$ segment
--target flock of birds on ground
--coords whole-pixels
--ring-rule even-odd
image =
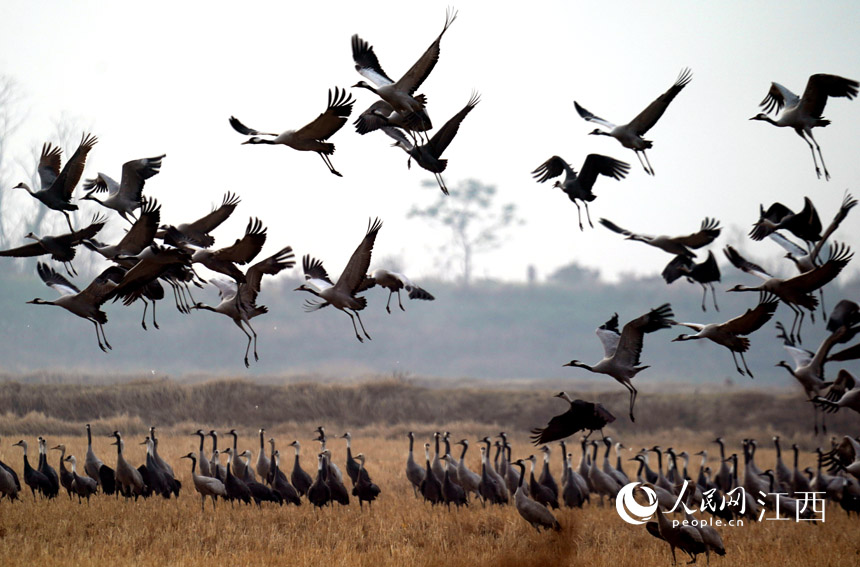
[[[74,229],[70,213],[78,208],[71,199],[97,138],[88,133],[62,169],[60,148],[45,143],[37,166],[42,188],[36,192],[23,183],[16,186],[67,218],[69,233],[52,236],[25,235],[35,243],[0,252],[0,256],[31,257],[48,255],[74,277],[73,261],[79,244],[112,262],[82,291],[47,263],[39,262],[36,270],[44,283],[61,294],[56,300],[33,299],[30,303],[59,306],[93,323],[101,350],[111,349],[103,329],[108,319],[101,306],[109,300],[144,304],[142,327],[151,302],[155,327],[155,302],[165,297],[165,284],[171,287],[179,311],[208,310],[230,317],[246,336],[244,363],[248,367],[251,348],[258,361],[256,333],[249,320],[268,311],[257,300],[263,275],[273,276],[295,264],[293,249],[286,245],[263,260],[252,264],[266,243],[266,229],[259,219],[251,217],[244,234],[229,246],[215,250],[212,232],[232,214],[241,200],[228,192],[219,207],[193,222],[169,226],[161,222],[161,205],[142,194],[145,182],[159,173],[165,155],[125,162],[119,183],[104,173],[83,182],[84,197],[116,212],[131,225],[119,243],[107,244],[95,239],[108,220],[99,214],[85,228]],[[814,352],[802,348],[801,330],[806,314],[824,313],[823,288],[836,278],[854,256],[849,247],[830,240],[857,202],[847,191],[841,206],[825,229],[810,197],[797,212],[778,202],[762,210],[749,235],[756,242],[768,237],[784,248],[798,271],[794,277],[775,277],[728,245],[722,250],[733,267],[763,280],[759,286],[735,285],[728,292],[758,291],[758,304],[722,323],[680,322],[667,303],[627,322],[620,330],[617,313],[596,330],[604,349],[604,358],[592,366],[575,359],[565,365],[611,376],[629,391],[629,418],[633,420],[637,391],[631,380],[648,367],[640,364],[644,335],[678,325],[695,332],[679,335],[674,341],[707,339],[730,350],[738,373],[754,377],[743,354],[751,348],[748,336],[770,321],[781,301],[795,313],[789,330],[777,323],[792,364],[780,362],[803,386],[814,407],[833,412],[844,407],[860,412],[860,392],[851,373],[842,368],[835,380],[826,380],[824,364],[860,358],[860,343],[832,352],[837,345],[852,342],[860,328],[860,307],[846,298],[837,303],[827,321],[828,335]],[[481,97],[474,92],[466,105],[434,133],[425,95],[415,94],[438,62],[442,37],[457,17],[449,10],[442,31],[414,65],[395,82],[383,70],[372,46],[356,34],[350,41],[356,70],[367,79],[352,86],[372,91],[379,98],[354,121],[359,135],[381,130],[420,167],[433,173],[443,194],[448,192],[442,176],[448,163],[441,156]],[[424,477],[416,487],[431,502],[466,504],[470,491],[492,503],[500,498],[489,493],[487,478],[500,473],[506,481],[492,481],[534,526],[557,527],[534,484],[524,485],[526,460],[511,461],[503,440],[500,470],[489,464],[490,440],[484,438],[482,475],[467,473],[462,462],[445,453],[435,461],[433,475],[410,460],[409,479]],[[296,289],[315,296],[304,305],[309,312],[331,305],[349,315],[357,340],[371,339],[358,314],[368,305],[362,293],[376,284],[389,290],[387,312],[393,295],[405,289],[411,299],[433,300],[433,296],[399,273],[369,269],[373,247],[382,222],[370,219],[367,231],[336,282],[331,279],[320,260],[305,254],[302,260],[305,282]],[[263,500],[271,493],[289,501],[306,494],[314,504],[346,495],[341,476],[324,447],[319,455],[317,480],[307,486],[287,482],[274,450],[259,481],[242,484],[250,468],[233,446],[224,475],[217,450],[212,461],[202,458],[203,431],[200,457],[189,453],[196,490],[205,496]],[[855,98],[859,82],[831,74],[814,74],[800,97],[774,82],[754,119],[793,129],[810,147],[817,176],[831,177],[812,129],[830,124],[821,116],[829,97]],[[715,283],[722,279],[713,251],[699,264],[695,252],[714,242],[721,232],[719,220],[705,217],[698,231],[684,236],[651,236],[628,230],[602,217],[598,223],[626,238],[659,248],[673,256],[661,273],[668,284],[682,278],[703,287],[702,308],[705,312],[708,288],[718,311]],[[327,140],[345,125],[356,102],[347,90],[337,87],[329,91],[327,109],[304,127],[278,134],[254,130],[232,116],[228,123],[247,139],[243,144],[275,144],[318,153],[331,173],[340,176],[330,159],[336,148]],[[552,156],[531,173],[540,184],[565,174],[556,184],[577,207],[580,230],[584,229],[580,201],[593,228],[589,209],[598,175],[620,180],[629,174],[631,165],[606,155],[588,154],[579,172],[559,156]],[[575,109],[584,120],[600,126],[589,134],[610,136],[635,153],[647,175],[656,174],[647,154],[653,143],[643,138],[692,79],[691,69],[683,69],[674,84],[627,124],[617,125],[595,115],[574,100]],[[137,496],[149,489],[162,494],[179,488],[168,465],[159,458],[154,430],[148,440],[145,470],[134,469],[122,459],[123,439],[115,432],[118,458],[114,479],[120,493]],[[562,428],[568,436],[582,429],[597,430],[615,418],[599,404],[569,399],[570,411],[553,419],[547,428]],[[596,468],[596,443],[590,466],[585,443],[578,476],[565,453],[563,487],[580,501],[590,494],[615,496],[591,487],[589,477]],[[371,502],[379,492],[363,467],[364,457],[348,455],[347,466],[358,502]],[[85,476],[76,475],[74,457],[67,456],[76,493],[86,496],[107,483],[91,465],[95,456],[88,451]],[[219,289],[221,302],[215,307],[194,301],[190,288],[207,283],[194,271],[199,264],[225,277],[208,280]],[[764,487],[767,483],[753,467],[743,480]],[[638,455],[642,470],[649,471],[647,451]],[[26,459],[27,444],[23,442],[26,476],[36,478]],[[756,444],[743,448],[748,468]],[[856,480],[847,479],[842,489],[856,491]],[[538,439],[543,443],[560,438],[543,432]],[[786,482],[778,467],[770,482]],[[660,520],[659,533],[673,545]],[[826,485],[819,470],[817,486]]]
[[[767,510],[800,520],[826,521],[825,513],[808,502],[810,493],[820,493],[820,499],[838,503],[849,515],[860,512],[860,441],[847,436],[831,440],[831,450],[816,449],[817,468],[799,469],[800,447],[793,445],[793,470],[783,460],[779,436],[772,437],[777,456],[773,467],[762,471],[755,463],[756,439],[743,440],[741,464],[737,453],[728,454],[724,439],[716,438],[720,456],[712,468],[705,448],[693,454],[659,446],[641,449],[631,458],[621,457],[625,446],[605,435],[600,441],[588,438],[615,419],[602,405],[574,400],[563,391],[556,396],[570,403],[570,411],[553,419],[547,427],[533,429],[532,440],[542,454],[513,459],[513,449],[506,433],[480,438],[480,471],[470,469],[466,461],[471,442],[464,438],[452,445],[461,445],[458,458],[452,455],[451,432],[437,432],[423,445],[424,459],[415,458],[413,432],[409,432],[405,475],[417,499],[455,509],[480,501],[482,506],[513,504],[520,515],[535,529],[562,529],[551,510],[612,503],[624,486],[637,481],[656,495],[658,520],[646,523],[648,532],[670,544],[674,561],[675,547],[689,554],[693,562],[699,553],[725,555],[722,538],[709,522],[691,515],[697,508],[727,523],[740,518],[760,522]],[[334,460],[324,427],[319,426],[313,441],[320,443],[315,476],[301,468],[301,443],[293,440],[294,458],[289,477],[274,438],[266,439],[265,429],[259,429],[259,452],[252,466],[253,451],[239,449],[239,433],[231,429],[232,445],[218,450],[218,431],[199,429],[189,435],[199,437],[199,450],[180,457],[189,460],[193,488],[201,499],[201,511],[205,512],[207,498],[215,510],[217,499],[261,507],[264,502],[301,506],[305,500],[318,509],[335,504],[348,506],[353,498],[370,506],[382,492],[367,470],[365,454],[352,455],[352,437],[348,431],[339,437],[346,442],[345,469],[348,480]],[[135,468],[126,458],[124,436],[117,430],[109,435],[117,449],[115,467],[110,467],[94,453],[91,427],[87,423],[87,448],[81,471],[76,457],[63,444],[48,448],[47,438],[38,437],[38,460],[35,467],[29,462],[29,444],[23,439],[14,444],[23,450],[23,480],[34,498],[53,499],[64,489],[70,499],[87,500],[99,493],[136,500],[149,497],[178,498],[183,487],[170,464],[159,455],[155,427],[140,444],[146,446],[145,463]],[[19,501],[22,484],[16,470],[0,460],[0,498]],[[581,455],[576,467],[564,439],[584,429],[589,433],[580,439]],[[674,526],[661,510],[673,510],[683,503],[687,526]],[[561,473],[558,482],[553,472],[551,442],[560,445]],[[59,451],[58,468],[49,465],[48,450]],[[701,457],[697,477],[692,479],[690,461]],[[637,461],[635,476],[625,461]],[[207,456],[205,439],[212,438],[211,450]],[[741,496],[731,499],[739,486]],[[656,471],[650,456],[656,454]],[[226,467],[221,456],[227,454]]]

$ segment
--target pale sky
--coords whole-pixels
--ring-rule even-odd
[[[808,147],[794,132],[751,120],[773,80],[801,95],[810,74],[826,72],[860,80],[860,4],[853,2],[651,2],[529,2],[509,10],[499,3],[459,2],[459,16],[443,38],[440,62],[420,90],[428,96],[428,110],[438,127],[464,106],[474,88],[483,97],[445,153],[449,187],[470,177],[498,186],[500,202],[514,202],[526,224],[516,228],[499,251],[475,259],[475,275],[522,281],[531,263],[542,277],[575,260],[608,276],[658,273],[670,258],[664,253],[624,239],[596,224],[600,217],[645,234],[684,234],[695,231],[705,216],[718,217],[725,229],[716,246],[739,241],[757,218],[758,206],[778,200],[794,210],[810,195],[827,225],[847,189],[860,198],[859,100],[831,99],[823,113],[833,124],[814,131],[833,179],[817,180]],[[161,173],[147,182],[145,193],[160,200],[165,223],[188,222],[208,212],[230,190],[243,198],[232,219],[214,233],[218,247],[239,238],[250,216],[259,216],[270,230],[265,255],[286,245],[321,258],[335,278],[366,230],[368,216],[384,220],[374,257],[399,256],[408,273],[418,278],[441,271],[437,250],[448,235],[406,215],[411,206],[431,204],[438,190],[420,187],[431,173],[406,167],[406,156],[381,133],[358,136],[351,121],[376,99],[367,90],[351,89],[357,100],[350,122],[330,140],[338,147],[331,160],[344,177],[330,175],[317,155],[283,147],[239,145],[245,139],[228,126],[231,114],[255,129],[277,131],[301,127],[324,110],[329,87],[348,87],[363,78],[354,70],[349,39],[355,32],[373,45],[384,69],[396,80],[442,31],[447,3],[430,0],[420,3],[387,2],[211,2],[3,2],[0,23],[0,74],[13,78],[21,89],[27,119],[12,140],[11,153],[27,157],[55,133],[54,122],[66,117],[100,137],[88,160],[85,178],[101,171],[118,179],[124,161],[167,153]],[[555,153],[579,169],[587,153],[602,153],[632,164],[627,180],[598,179],[590,209],[596,228],[579,232],[575,207],[559,189],[533,181],[529,172]],[[682,68],[689,66],[694,77],[647,136],[655,145],[648,153],[657,176],[646,176],[634,154],[610,138],[586,135],[595,127],[576,115],[573,100],[618,125],[630,120],[671,85]],[[775,259],[783,252],[772,242],[745,243],[747,252],[790,273],[791,266]],[[860,249],[860,212],[854,211],[835,238]],[[21,191],[4,212],[6,216],[36,205]],[[119,231],[125,223],[112,212],[110,230]],[[30,177],[23,168],[13,175],[12,184]],[[727,268],[723,284],[741,275]]]

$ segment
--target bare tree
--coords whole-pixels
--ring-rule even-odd
[[[516,205],[512,203],[498,205],[495,201],[497,190],[495,186],[484,184],[477,180],[470,179],[461,182],[455,187],[449,189],[449,196],[439,194],[435,202],[424,208],[413,206],[407,217],[423,217],[432,223],[446,227],[451,231],[451,241],[443,247],[443,251],[453,250],[460,258],[462,262],[461,282],[467,287],[471,282],[474,256],[497,248],[501,245],[504,231],[510,226],[524,223],[516,214]],[[436,187],[433,182],[426,181],[422,184],[429,187]]]
[[[21,109],[21,103],[23,99],[20,89],[14,79],[5,75],[0,75],[0,213],[2,212],[7,190],[11,185],[12,171],[9,140],[23,122],[25,113]],[[0,246],[6,247],[10,236],[7,223],[3,222],[0,226]]]

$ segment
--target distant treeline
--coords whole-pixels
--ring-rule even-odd
[[[97,348],[93,325],[58,308],[25,304],[36,296],[52,300],[55,295],[32,274],[9,271],[1,274],[3,316],[0,325],[0,373],[39,376],[79,376],[82,383],[91,375],[167,376],[176,377],[191,373],[206,377],[303,375],[335,378],[395,374],[486,379],[585,379],[612,390],[612,379],[561,366],[574,358],[593,364],[604,354],[593,331],[618,311],[621,324],[668,300],[678,321],[721,322],[740,314],[759,300],[754,293],[723,293],[727,282],[751,281],[745,274],[734,273],[717,286],[720,312],[701,310],[701,288],[681,280],[668,287],[660,277],[622,279],[619,283],[604,283],[597,272],[570,264],[540,284],[477,281],[469,287],[429,279],[417,282],[437,298],[431,302],[404,299],[405,313],[395,306],[389,316],[384,309],[388,291],[376,288],[366,292],[369,304],[361,316],[373,340],[360,344],[355,338],[348,316],[332,308],[309,314],[302,311],[303,295],[292,291],[300,282],[287,276],[265,285],[258,301],[270,310],[252,322],[259,336],[260,361],[246,371],[242,362],[247,339],[227,317],[202,310],[183,315],[175,309],[170,291],[156,309],[160,330],[154,329],[147,313],[148,332],[141,328],[142,305],[105,304],[109,319],[105,329],[114,350],[106,355]],[[787,356],[772,324],[777,320],[791,323],[791,310],[781,305],[773,321],[751,336],[752,347],[746,358],[756,380],[737,374],[728,350],[706,341],[677,343],[670,340],[686,330],[679,327],[647,335],[641,363],[652,366],[637,378],[639,385],[673,382],[688,382],[716,385],[786,385],[794,382],[784,369],[773,366]],[[825,293],[828,310],[842,297],[860,300],[860,281],[840,279],[844,286],[829,285]],[[824,326],[819,315],[813,325],[808,317],[803,329],[804,346],[814,350],[824,335]],[[217,305],[218,298],[214,288],[194,289],[195,300]]]
[[[170,380],[141,381],[110,385],[30,384],[0,381],[0,434],[82,435],[84,423],[92,423],[97,434],[119,429],[128,434],[144,433],[149,426],[197,428],[235,428],[245,435],[254,435],[259,427],[272,428],[301,425],[309,432],[319,424],[348,428],[375,429],[380,436],[397,437],[414,425],[419,430],[435,427],[461,429],[464,424],[479,424],[485,428],[510,431],[522,435],[568,409],[566,402],[552,397],[554,391],[529,387],[498,389],[490,387],[424,387],[402,379],[383,379],[353,384],[308,384],[264,385],[242,380],[222,380],[193,384],[178,384]],[[627,392],[592,392],[582,397],[600,401],[618,417],[605,434],[700,433],[743,435],[747,430],[796,437],[812,433],[812,406],[800,396],[778,390],[754,390],[723,392],[687,392],[642,393],[637,402],[637,420],[634,425],[626,416]],[[857,413],[844,410],[827,418],[830,434],[856,434],[860,418]],[[819,437],[817,442],[824,443],[827,437]]]

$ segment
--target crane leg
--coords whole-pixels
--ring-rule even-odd
[[[160,328],[156,320],[156,301],[152,299],[152,319],[153,325],[156,329]]]
[[[250,348],[252,340],[251,335],[247,332],[242,324],[241,320],[234,320],[234,322],[246,336],[248,340],[246,347],[246,353],[245,351],[244,361],[246,368],[249,368],[249,364],[248,355]]]
[[[590,218],[590,213],[587,201],[584,201],[584,205],[586,212],[588,222],[590,227],[594,229],[592,222]]]
[[[581,221],[581,210],[579,204],[574,200],[573,202],[577,209],[579,227],[581,231],[584,230],[583,225]]]
[[[449,192],[440,173],[434,173],[434,177],[435,176],[441,190],[445,195],[449,195]]]
[[[372,339],[363,326],[363,324],[357,311],[355,311],[355,317],[357,318],[362,331],[367,339],[372,340]]]
[[[810,130],[807,134],[814,144],[815,148],[818,152],[821,164],[821,166],[824,171],[825,178],[828,182],[830,178],[829,172],[826,167],[823,156],[821,152],[820,146],[814,138]],[[814,152],[813,155],[814,158]]]
[[[68,226],[70,230],[70,232],[74,232],[74,230],[72,226],[71,219],[69,213],[65,211],[61,211],[64,215],[66,218]]]
[[[343,310],[350,318],[352,322],[354,329],[355,334],[357,338],[360,342],[363,342],[364,340],[358,332],[358,330],[355,323],[355,319],[351,313],[345,310]]]
[[[97,323],[97,335],[99,329],[101,330],[101,334],[104,344],[107,348],[107,349],[112,350],[112,346],[109,343],[106,337],[103,325],[101,323]]]
[[[331,173],[339,177],[342,177],[342,174],[335,170],[329,158],[324,154],[318,151],[318,153],[324,162]]]
[[[745,373],[743,369],[738,365],[736,356],[735,351],[731,350],[730,351],[732,355],[733,359],[733,360],[736,366],[736,370],[741,374],[744,375]]]
[[[754,378],[754,377],[747,364],[745,360],[745,358],[743,352],[740,352],[740,357],[745,369],[746,369],[746,373],[751,379]]]
[[[634,386],[628,382],[621,382],[629,391],[630,395],[629,416],[632,422],[636,422],[633,414],[633,410],[636,398],[638,393]]]
[[[257,352],[257,335],[255,331],[248,321],[245,321],[245,324],[251,332],[253,336],[253,341],[254,345],[253,349],[255,361],[260,361]]]
[[[714,305],[716,311],[719,311],[719,308],[717,304],[716,294],[715,289],[713,283],[709,283],[708,285],[710,288],[712,292],[712,296]]]
[[[401,311],[405,311],[405,309],[402,304],[400,290],[398,289],[396,293],[397,293],[398,303],[401,310]]]
[[[141,297],[141,301],[142,301],[144,305],[143,316],[142,314],[141,324],[143,329],[147,331],[147,327],[145,321],[146,312],[147,312],[148,303],[145,298]]]
[[[390,306],[390,301],[392,296],[394,292],[390,290],[388,300],[386,306],[386,310],[389,314],[391,313]]]
[[[815,155],[815,149],[811,141],[807,137],[808,134],[811,139],[811,133],[804,134],[803,130],[797,130],[798,135],[807,143],[811,152],[813,159],[815,170],[818,178],[821,179],[821,171],[818,165],[816,156]],[[828,177],[829,180],[829,174]]]

